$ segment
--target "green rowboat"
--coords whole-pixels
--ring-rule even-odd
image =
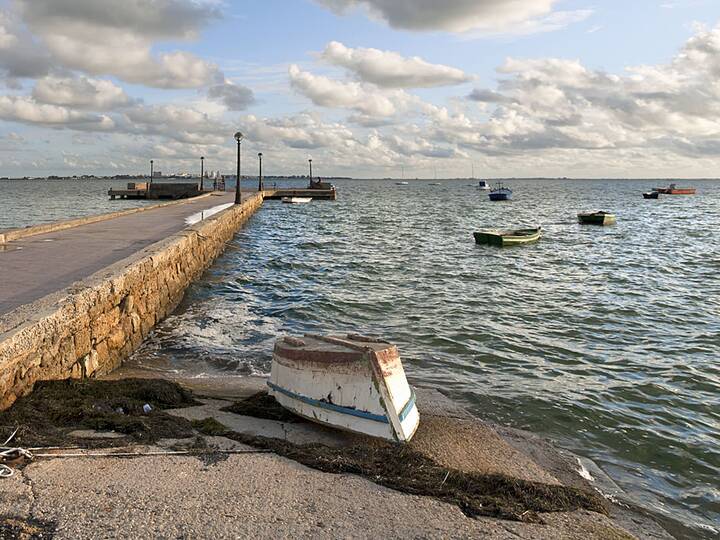
[[[608,212],[600,211],[599,212],[585,213],[578,213],[578,220],[580,224],[595,225],[603,226],[616,224],[616,216]]]
[[[542,237],[542,227],[537,228],[510,230],[485,230],[473,233],[477,244],[483,244],[497,246],[507,246],[525,244],[536,242]]]

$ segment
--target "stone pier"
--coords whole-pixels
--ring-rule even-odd
[[[244,194],[242,205],[231,205],[234,195],[222,193],[206,196],[179,204],[165,204],[146,209],[43,226],[33,229],[5,232],[0,244],[0,410],[7,408],[19,397],[29,393],[38,380],[94,377],[111,372],[137,349],[156,323],[172,312],[181,300],[187,287],[209,267],[242,225],[263,203],[262,193]]]

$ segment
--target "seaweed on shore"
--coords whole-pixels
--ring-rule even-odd
[[[456,505],[468,516],[483,516],[535,523],[542,523],[541,513],[573,511],[582,508],[607,515],[607,507],[604,499],[598,494],[560,485],[553,485],[524,480],[501,474],[468,473],[443,466],[409,446],[401,446],[377,439],[358,438],[358,444],[350,447],[334,448],[319,444],[298,445],[282,440],[229,432],[225,436],[248,445],[268,450],[314,469],[333,474],[356,474],[384,486],[398,491],[421,496],[428,496]],[[287,422],[306,421],[279,405],[273,397],[261,392],[223,409],[237,414]]]
[[[8,410],[0,413],[0,438],[9,436],[15,429],[20,428],[12,444],[33,447],[76,444],[77,440],[67,434],[74,430],[86,429],[118,432],[137,442],[150,443],[162,438],[181,438],[193,436],[193,430],[189,421],[166,414],[161,409],[181,408],[198,404],[191,393],[173,382],[162,380],[128,379],[115,381],[90,380],[48,381],[38,383],[31,394],[20,399]],[[107,446],[113,442],[104,440],[100,441],[84,441],[86,445]],[[145,404],[150,405],[151,411],[147,414],[143,409]],[[117,444],[126,443],[119,438]]]
[[[5,540],[38,540],[42,539],[46,540],[51,539],[55,536],[57,525],[55,522],[30,519],[25,519],[17,517],[4,517],[0,519],[0,539]]]
[[[209,436],[224,436],[231,432],[230,430],[220,422],[213,418],[207,418],[202,420],[195,420],[191,421],[191,425],[201,434]]]
[[[420,496],[427,496],[456,505],[468,516],[485,516],[534,523],[542,523],[541,513],[571,511],[582,509],[607,514],[606,503],[600,495],[573,488],[523,480],[500,474],[468,473],[441,465],[410,447],[377,440],[358,441],[355,446],[338,448],[316,444],[298,445],[282,440],[232,432],[216,420],[210,419],[193,422],[164,413],[163,409],[190,407],[198,404],[191,393],[173,382],[162,380],[127,379],[116,381],[63,381],[39,383],[32,394],[19,400],[7,411],[0,413],[0,437],[21,427],[13,443],[26,447],[76,444],[78,440],[68,435],[71,431],[79,429],[113,430],[146,445],[163,438],[186,438],[195,435],[194,427],[203,434],[224,436],[254,447],[267,450],[317,470],[337,474],[355,474],[394,490]],[[241,414],[284,421],[299,420],[283,409],[269,396],[256,395],[228,409]],[[125,439],[112,440],[82,440],[85,446],[108,446],[127,443]],[[142,409],[145,403],[153,408],[149,414]]]
[[[271,396],[266,392],[263,391],[221,409],[222,411],[234,413],[240,415],[289,423],[297,423],[306,422],[305,419],[291,412],[283,407]]]
[[[469,517],[483,516],[530,523],[543,523],[540,513],[567,512],[583,509],[608,515],[606,503],[600,495],[565,486],[526,481],[503,475],[489,475],[464,472],[443,467],[426,457],[411,449],[387,443],[377,445],[334,448],[318,444],[296,445],[283,440],[254,436],[232,432],[224,436],[248,445],[268,450],[314,469],[333,474],[355,474],[366,478],[373,482],[397,491],[420,496],[428,496],[456,505]]]

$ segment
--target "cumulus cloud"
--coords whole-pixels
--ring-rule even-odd
[[[219,115],[215,115],[201,110],[197,107],[174,105],[167,105],[149,106],[139,105],[124,112],[120,118],[118,127],[121,131],[146,135],[156,135],[184,143],[199,144],[224,144],[227,138],[224,134],[232,133],[232,126],[227,125]]]
[[[259,118],[251,114],[241,119],[244,132],[249,139],[257,142],[275,144],[279,142],[288,147],[296,149],[311,149],[328,148],[338,150],[356,148],[361,146],[351,130],[342,124],[322,122],[317,116],[310,114],[301,114],[296,116],[281,118]]]
[[[395,52],[368,48],[349,48],[337,41],[328,43],[320,58],[331,64],[345,68],[351,72],[359,79],[382,87],[399,88],[425,88],[454,85],[468,82],[472,78],[461,70],[448,66],[429,63],[418,57],[406,58]]]
[[[558,59],[508,59],[499,70],[502,78],[497,90],[479,89],[470,94],[469,99],[495,107],[488,122],[472,123],[466,128],[439,129],[440,136],[479,147],[510,150],[563,148],[574,149],[675,148],[678,152],[717,153],[718,145],[709,143],[720,138],[720,86],[717,82],[720,71],[720,28],[701,31],[689,40],[670,64],[632,67],[622,76],[589,69],[576,60]]]
[[[90,27],[100,27],[119,32],[132,32],[136,34],[148,34],[163,38],[191,39],[197,35],[198,28],[221,16],[217,3],[200,0],[124,0],[120,2],[109,0],[16,0],[25,21],[32,26],[41,27],[60,27],[63,23],[73,25],[79,22]]]
[[[237,85],[227,81],[223,83],[213,86],[208,89],[208,98],[216,100],[224,104],[228,110],[235,111],[241,111],[246,109],[255,103],[255,96],[251,89],[241,85]]]
[[[51,57],[65,67],[83,71],[92,75],[114,75],[129,82],[162,88],[196,88],[223,79],[217,67],[187,52],[179,51],[153,55],[152,48],[157,40],[185,40],[194,38],[208,21],[218,16],[217,9],[213,3],[190,0],[156,0],[152,2],[133,0],[118,2],[111,0],[16,0],[16,6],[23,21],[32,32],[41,37]]]
[[[100,110],[110,110],[129,105],[131,101],[123,89],[108,80],[101,80],[84,77],[75,78],[49,76],[39,80],[34,87],[32,95],[35,100],[42,103],[74,107],[83,109]]]
[[[24,78],[28,77],[32,78],[44,76],[49,72],[52,64],[50,55],[46,49],[34,39],[32,35],[21,26],[20,22],[8,13],[0,12],[0,68],[9,79]]]
[[[9,121],[53,127],[67,127],[78,130],[105,131],[112,129],[115,125],[113,120],[109,116],[87,113],[82,113],[69,108],[53,105],[38,103],[30,97],[0,96],[0,118]]]
[[[586,11],[582,17],[566,12],[553,16],[553,8],[559,0],[446,0],[442,2],[435,0],[315,0],[321,5],[341,14],[357,9],[363,10],[376,19],[381,20],[395,28],[419,31],[441,31],[456,32],[481,31],[491,33],[525,33],[550,30],[588,15]],[[538,24],[537,20],[546,20]]]
[[[291,84],[294,89],[311,100],[315,104],[323,107],[352,109],[364,115],[372,117],[385,117],[392,116],[405,107],[413,98],[402,90],[383,91],[374,86],[355,82],[347,82],[335,80],[303,71],[296,65],[292,65],[289,70]]]

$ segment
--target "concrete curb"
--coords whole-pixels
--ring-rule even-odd
[[[55,232],[88,224],[104,221],[137,213],[175,205],[184,204],[201,199],[209,197],[214,195],[214,193],[207,193],[197,197],[140,207],[117,211],[111,213],[95,215],[79,218],[26,227],[27,228],[11,229],[0,233],[0,245],[19,239],[37,235]]]

